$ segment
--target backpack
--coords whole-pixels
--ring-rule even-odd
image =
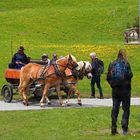
[[[128,66],[126,62],[125,61],[117,60],[112,64],[111,73],[111,75],[110,76],[112,80],[121,81],[125,80],[126,79],[126,75],[128,75],[129,71],[128,70]]]
[[[98,72],[99,74],[103,74],[104,70],[104,65],[103,61],[99,60],[98,61]]]

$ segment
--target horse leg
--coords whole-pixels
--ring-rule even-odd
[[[66,102],[67,106],[70,106],[70,96],[69,92],[67,98]]]
[[[68,91],[67,95],[67,99],[66,102],[67,106],[70,106],[70,95],[72,94],[71,87]]]
[[[23,96],[23,100],[24,98],[23,103],[23,104],[27,106],[29,105],[27,94],[27,91],[28,87],[26,87],[25,89],[24,87]]]
[[[48,102],[49,106],[51,103],[48,97],[48,90],[47,91],[46,93],[47,95],[45,95],[45,100]],[[42,91],[44,91],[44,88],[42,88]],[[49,89],[49,88],[48,89]]]
[[[63,102],[60,89],[60,85],[57,85],[56,88],[56,92],[58,96],[59,100],[61,106],[65,106],[65,104],[63,104]]]
[[[48,98],[48,94],[47,96],[48,92],[48,88],[49,88],[47,84],[46,84],[43,91],[42,97],[40,101],[40,106],[43,107],[45,106],[46,100],[47,98],[48,104],[50,104],[50,102]]]
[[[19,88],[19,92],[22,97],[23,101],[23,104],[27,106],[29,105],[28,99],[27,96],[27,86],[23,86],[25,85],[21,86],[20,84]]]
[[[28,106],[29,104],[27,96],[27,88],[25,87],[20,87],[20,91],[19,89],[20,93],[21,97],[22,95],[23,103],[24,105]]]
[[[79,105],[82,106],[82,104],[80,96],[80,93],[77,89],[76,91],[78,102]]]
[[[70,104],[69,102],[70,98],[70,87],[69,86],[65,86],[67,87],[63,87],[65,88],[64,92],[66,93],[67,97],[66,103],[68,107]]]
[[[71,84],[69,88],[67,99],[67,105],[70,106],[70,95],[73,94],[74,95],[76,91],[75,86],[76,85]]]
[[[76,87],[77,86],[73,85],[73,88],[75,92],[77,95],[78,104],[81,106],[82,106],[81,98],[80,97],[80,93]]]
[[[51,105],[51,101],[49,99],[47,95],[46,98],[45,96],[47,103],[48,101],[48,105]]]

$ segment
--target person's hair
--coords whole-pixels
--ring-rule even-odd
[[[96,57],[96,53],[95,52],[91,52],[93,53],[90,53],[90,57]]]
[[[22,46],[20,46],[18,50],[20,51],[24,51],[26,49]]]
[[[118,53],[118,59],[124,59],[126,62],[127,60],[126,50],[124,49],[120,49]]]

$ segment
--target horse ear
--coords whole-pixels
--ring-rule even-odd
[[[70,53],[69,55],[69,59],[72,59],[72,57]]]

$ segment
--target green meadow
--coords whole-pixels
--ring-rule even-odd
[[[111,136],[110,131],[111,122],[110,118],[111,108],[89,108],[61,109],[28,111],[24,111],[0,112],[0,119],[1,117],[0,126],[0,139],[3,140],[38,140],[67,140],[65,139],[72,140],[139,140],[140,136],[140,118],[139,107],[132,107],[131,110],[129,130],[130,130],[128,135],[126,136],[122,135],[121,122],[122,110],[120,113],[118,119],[118,130],[120,134],[116,136]]]
[[[128,58],[131,65],[134,76],[132,80],[132,96],[140,96],[140,86],[139,82],[140,78],[140,45],[124,45],[124,37],[123,33],[127,26],[133,24],[138,16],[138,0],[2,0],[0,2],[0,90],[6,82],[3,75],[6,68],[11,60],[12,54],[16,52],[19,46],[22,45],[26,48],[25,53],[33,59],[40,59],[43,53],[47,53],[51,59],[53,53],[57,53],[60,56],[64,56],[68,54],[72,54],[76,57],[78,61],[85,60],[90,61],[89,54],[94,51],[96,52],[98,57],[104,61],[105,67],[105,71],[102,77],[102,86],[105,97],[111,97],[111,90],[106,80],[106,74],[109,63],[115,59],[120,48],[124,48],[127,50]],[[129,126],[130,130],[128,136],[123,136],[121,130],[121,117],[122,111],[120,112],[118,120],[118,126],[120,135],[114,137],[110,135],[111,117],[110,118],[111,108],[85,108],[44,110],[32,111],[8,111],[0,112],[0,140],[45,140],[43,139],[52,140],[61,140],[65,139],[78,140],[102,140],[121,140],[119,139],[128,140],[140,140],[140,118],[139,107],[131,106],[130,124]],[[78,82],[78,88],[81,92],[82,97],[90,97],[90,80],[84,77],[84,80]],[[96,96],[99,96],[97,88],[96,90]]]
[[[128,46],[124,45],[124,38],[123,33],[127,25],[133,24],[138,16],[138,0],[85,0],[72,0],[68,1],[62,0],[38,0],[6,0],[4,1],[0,1],[0,65],[0,90],[6,82],[3,75],[5,69],[7,68],[8,64],[11,60],[12,54],[15,53],[20,45],[24,45],[26,49],[25,53],[33,59],[39,59],[43,53],[47,53],[51,59],[53,53],[57,53],[59,57],[60,56],[64,56],[68,54],[72,54],[76,57],[78,61],[83,60],[90,61],[89,53],[95,51],[98,57],[104,61],[105,65],[105,71],[102,77],[102,86],[104,93],[106,97],[110,96],[111,89],[106,81],[106,74],[109,63],[115,59],[116,59],[117,53],[120,48],[126,48],[128,54],[128,58],[130,62],[134,75],[132,82],[132,96],[139,96],[140,88],[139,84],[140,74],[140,63],[139,46]],[[90,80],[85,79],[79,82],[78,87],[81,92],[83,97],[90,95]],[[96,90],[97,94],[98,92],[97,88]]]

